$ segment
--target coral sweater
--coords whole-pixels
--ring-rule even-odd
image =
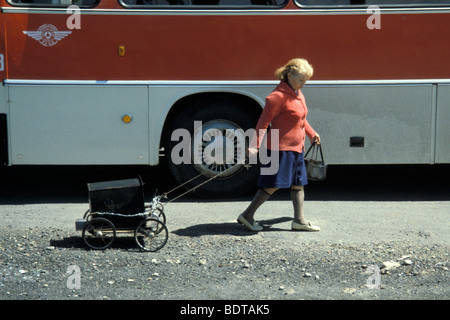
[[[273,150],[303,152],[305,139],[305,133],[310,138],[314,137],[316,133],[306,119],[308,111],[304,97],[300,90],[296,94],[286,82],[282,81],[266,99],[265,105],[256,127],[257,137],[256,147],[259,148],[270,123],[272,129],[279,129],[279,145],[278,149],[272,142],[272,134],[267,134],[267,148]]]

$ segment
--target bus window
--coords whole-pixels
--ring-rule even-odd
[[[369,5],[392,6],[433,6],[437,5],[450,4],[450,0],[433,0],[429,1],[421,0],[296,0],[297,3],[302,6],[307,6],[334,7],[342,6],[365,5]]]
[[[66,7],[70,5],[76,5],[82,7],[92,7],[98,4],[99,0],[7,0],[12,5],[25,6],[29,6],[52,7],[59,7],[64,6]]]
[[[120,0],[124,5],[139,6],[209,6],[232,7],[241,7],[264,6],[281,6],[288,2],[285,0]]]

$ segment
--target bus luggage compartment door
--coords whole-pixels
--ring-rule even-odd
[[[450,85],[446,84],[438,84],[437,106],[437,110],[436,139],[436,157],[435,159],[436,163],[450,163],[450,146],[449,148],[450,140]]]
[[[310,113],[307,118],[311,125],[320,135],[323,142],[324,153],[329,164],[423,164],[433,163],[434,159],[432,144],[434,134],[432,125],[433,105],[433,84],[400,84],[317,85],[310,85],[304,89]],[[359,143],[355,143],[355,137],[360,137]]]
[[[148,136],[148,90],[146,86],[138,86],[134,87],[106,85],[37,85],[15,84],[9,86],[10,102],[11,161],[13,165],[19,164],[72,165],[128,164],[147,164],[149,159]]]

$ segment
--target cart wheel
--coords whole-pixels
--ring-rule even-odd
[[[167,242],[168,238],[168,232],[167,228],[163,222],[157,219],[153,218],[148,218],[142,221],[135,230],[135,240],[138,246],[142,249],[146,251],[155,252],[164,247]]]
[[[154,218],[159,220],[165,224],[166,222],[166,217],[164,213],[164,211],[159,208],[155,208],[149,212],[149,218]]]
[[[116,229],[112,222],[104,218],[93,218],[87,222],[82,231],[82,236],[84,241],[89,247],[93,249],[100,250],[108,248],[113,242],[115,238],[116,234]]]

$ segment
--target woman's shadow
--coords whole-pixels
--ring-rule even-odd
[[[198,237],[210,235],[221,235],[244,236],[250,236],[255,234],[258,232],[253,232],[249,230],[244,226],[236,222],[226,222],[224,223],[218,223],[200,224],[191,226],[173,231],[173,233],[179,236],[192,237]],[[288,231],[290,230],[274,227],[274,225],[286,222],[292,220],[292,218],[284,217],[259,221],[258,222],[263,228],[262,232],[271,231]]]

